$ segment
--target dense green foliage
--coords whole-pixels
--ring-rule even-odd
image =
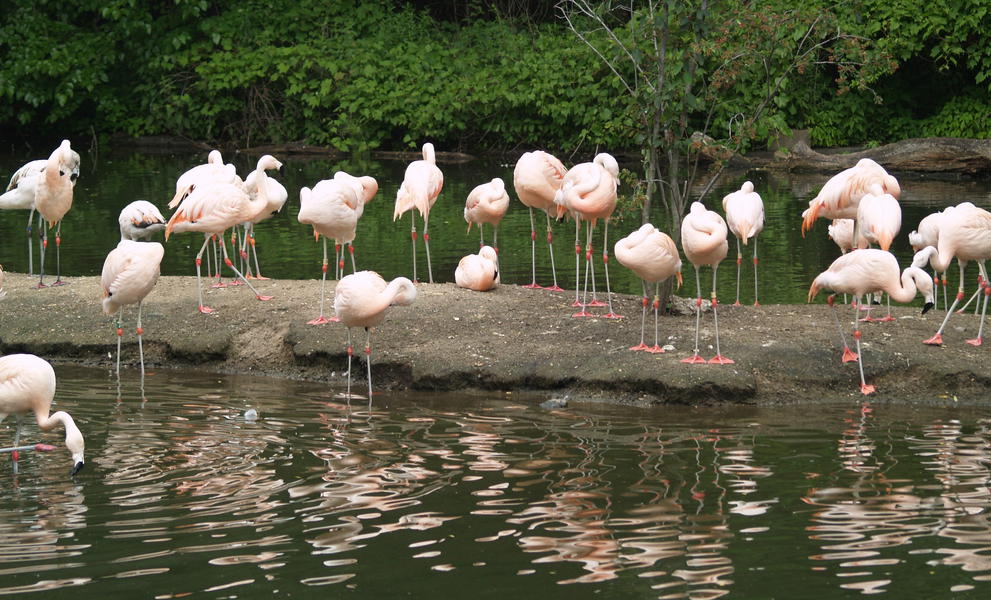
[[[0,128],[8,138],[89,134],[172,134],[213,142],[256,143],[298,141],[350,150],[411,147],[428,138],[444,149],[527,149],[538,146],[590,154],[596,147],[639,151],[636,103],[613,72],[569,30],[548,3],[505,0],[500,2],[300,0],[278,6],[256,0],[110,0],[8,0],[0,16]],[[746,124],[757,143],[790,126],[809,128],[817,145],[877,143],[908,137],[939,135],[978,137],[991,135],[991,119],[987,110],[991,80],[991,46],[984,37],[991,23],[987,5],[980,0],[931,1],[923,14],[911,0],[868,0],[832,6],[837,26],[871,41],[872,59],[886,58],[870,87],[851,86],[840,60],[831,68],[794,70],[760,119]],[[739,31],[727,28],[710,49],[671,45],[679,51],[746,54],[748,62],[738,61],[704,91],[721,96],[715,114],[699,112],[692,119],[730,123],[739,103],[765,94],[766,81],[753,76],[778,49],[739,32],[768,26],[766,4],[739,1]],[[815,1],[801,3],[812,13],[819,8]]]

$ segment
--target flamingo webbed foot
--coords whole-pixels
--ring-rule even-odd
[[[275,296],[271,296],[261,295],[260,294],[255,297],[260,301],[267,301],[272,300]]]
[[[703,358],[696,352],[692,357],[686,358],[679,361],[686,364],[707,364],[707,361]]]
[[[602,315],[603,318],[610,319],[621,319],[625,318],[624,316],[611,312],[606,314]]]
[[[559,286],[555,285],[554,285],[542,288],[543,289],[548,291],[557,292],[564,292],[565,290]]]
[[[594,314],[587,311],[584,310],[584,309],[580,311],[572,314],[572,318],[592,317],[596,316]]]
[[[666,352],[663,348],[658,345],[654,345],[654,346],[647,349],[645,350],[648,352],[654,354],[660,353],[664,353]]]
[[[977,347],[982,345],[982,339],[983,338],[979,337],[978,338],[970,339],[966,340],[966,343],[971,345]]]
[[[708,361],[708,364],[720,364],[724,365],[729,364],[733,364],[736,362],[722,355],[718,354]]]
[[[845,346],[843,351],[842,360],[843,363],[856,362],[859,358],[857,353],[853,352],[848,346]]]
[[[923,344],[940,346],[943,342],[941,334],[937,332],[933,337],[923,341]]]
[[[863,383],[860,389],[861,393],[865,395],[869,395],[876,392],[875,386]]]
[[[642,341],[639,345],[630,347],[629,350],[634,351],[649,351],[650,347],[648,346],[643,342]]]
[[[600,300],[592,298],[594,299],[593,300],[585,306],[590,307],[604,307],[608,304]]]
[[[210,314],[214,312],[215,312],[213,308],[203,305],[199,305],[198,310],[203,314]]]
[[[530,284],[520,286],[524,289],[543,289],[542,286],[541,286],[534,281]]]

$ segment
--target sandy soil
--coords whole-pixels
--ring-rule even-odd
[[[679,361],[692,355],[694,318],[692,302],[679,298],[673,314],[660,317],[661,344],[673,347],[661,355],[628,350],[640,340],[640,298],[618,294],[613,303],[624,319],[572,318],[571,294],[504,285],[489,293],[470,292],[450,284],[420,284],[415,305],[391,308],[384,324],[372,334],[374,385],[396,389],[538,391],[547,395],[625,403],[806,402],[860,398],[856,363],[841,364],[837,330],[822,297],[811,305],[718,306],[722,352],[736,361],[734,365],[686,365]],[[260,303],[245,286],[209,290],[205,301],[217,311],[207,316],[196,311],[195,277],[163,277],[145,303],[143,318],[146,361],[150,369],[193,367],[221,372],[249,373],[324,381],[344,388],[347,362],[345,328],[337,322],[313,327],[305,323],[319,313],[320,281],[273,280],[258,282],[259,289],[275,299]],[[953,316],[941,348],[920,343],[937,329],[944,311],[933,311],[923,316],[916,307],[893,307],[897,322],[863,324],[867,381],[877,386],[876,398],[895,401],[949,403],[986,401],[991,378],[987,358],[991,348],[970,346],[963,341],[975,335],[978,322],[974,314]],[[101,312],[97,277],[70,278],[68,285],[38,290],[28,275],[10,273],[4,286],[8,296],[0,301],[0,353],[31,352],[55,361],[108,366],[116,343],[113,320]],[[134,329],[135,309],[125,310],[123,362],[136,368],[138,355]],[[702,356],[715,355],[712,312],[702,317]],[[355,331],[355,357],[363,356],[364,331]],[[839,307],[846,331],[852,326],[852,308]],[[332,315],[333,282],[328,280],[327,315]],[[355,363],[358,388],[363,386],[364,363]],[[648,315],[648,344],[652,339],[651,319]]]

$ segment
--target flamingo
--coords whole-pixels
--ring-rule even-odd
[[[336,247],[345,244],[350,245],[356,234],[358,215],[358,206],[362,203],[356,195],[354,187],[337,179],[319,181],[313,188],[303,187],[300,192],[300,208],[298,222],[312,225],[315,239],[323,235],[323,255],[320,312],[318,317],[307,322],[311,325],[318,325],[337,320],[336,317],[326,318],[324,312],[326,276],[328,268],[327,237],[334,239]],[[351,253],[353,270],[355,268],[353,254]],[[343,263],[339,267],[343,275]],[[335,274],[338,267],[335,263]]]
[[[358,202],[355,208],[356,212],[356,217],[359,221],[363,215],[364,207],[373,200],[379,188],[377,180],[370,176],[354,176],[342,171],[338,171],[334,173],[334,179],[341,182],[349,185],[354,189]],[[338,271],[336,278],[339,279],[344,276],[344,262],[343,255],[335,260]],[[351,256],[353,269],[354,270],[354,248],[353,243],[348,243],[348,250]],[[335,256],[340,249],[339,245],[335,245]]]
[[[49,363],[40,357],[29,354],[13,354],[0,357],[0,423],[10,414],[17,415],[14,446],[12,450],[13,470],[17,474],[18,447],[21,429],[21,416],[26,413],[34,412],[39,429],[46,432],[61,424],[65,431],[65,444],[70,453],[73,465],[70,471],[70,476],[77,474],[84,466],[84,438],[68,412],[60,411],[50,414],[50,408],[56,389],[56,377],[53,369]]]
[[[697,287],[696,310],[695,345],[693,357],[682,359],[682,363],[697,364],[731,364],[735,362],[721,354],[719,340],[716,285],[717,281],[716,272],[719,264],[728,254],[728,229],[726,223],[718,213],[706,209],[702,203],[697,201],[692,203],[689,214],[683,220],[681,230],[682,247],[688,260],[694,265]],[[700,266],[710,265],[713,271],[711,299],[715,327],[716,355],[708,362],[699,355],[699,329],[702,300],[701,295]]]
[[[842,254],[844,254],[852,250],[855,246],[853,239],[854,219],[833,219],[831,224],[827,228],[828,237],[834,241],[839,248]]]
[[[404,213],[414,208],[419,212],[424,221],[423,236],[427,258],[429,283],[433,283],[429,247],[429,237],[428,230],[430,209],[436,201],[443,186],[443,174],[436,164],[434,148],[430,142],[423,144],[422,151],[423,159],[411,162],[407,167],[403,181],[397,193],[394,214],[394,221],[401,217]],[[415,214],[411,213],[412,224],[411,235],[413,247],[413,279],[416,280],[416,239]]]
[[[855,166],[842,171],[828,180],[814,199],[809,202],[809,208],[803,212],[802,235],[811,228],[818,217],[823,217],[828,219],[847,218],[855,219],[861,198],[868,192],[873,184],[880,184],[882,192],[892,195],[896,199],[900,197],[900,187],[896,178],[887,173],[884,168],[870,158],[862,158]],[[859,233],[853,238],[857,241]]]
[[[951,211],[946,211],[940,221],[937,246],[928,246],[916,254],[917,266],[924,265],[927,260],[937,271],[945,272],[953,258],[957,259],[960,275],[958,292],[938,330],[933,337],[923,342],[930,345],[942,345],[942,333],[955,308],[964,295],[964,274],[966,263],[970,261],[977,261],[979,270],[979,290],[983,288],[985,296],[977,337],[965,341],[974,346],[981,346],[984,321],[991,287],[988,283],[988,276],[985,267],[985,260],[991,257],[991,213],[967,202],[958,205]]]
[[[137,201],[129,205],[123,209],[119,218],[121,239],[116,248],[109,253],[104,262],[101,279],[101,287],[103,295],[102,306],[105,314],[110,315],[116,314],[117,349],[116,372],[119,379],[120,367],[120,349],[123,332],[122,326],[124,306],[137,303],[138,309],[136,332],[138,341],[142,383],[145,375],[143,356],[141,313],[143,300],[154,287],[160,275],[160,264],[164,254],[164,246],[157,242],[139,242],[132,238],[134,225],[127,212],[143,208]],[[165,228],[164,219],[155,222]],[[156,211],[153,205],[146,203]]]
[[[130,202],[121,212],[118,219],[122,240],[132,240],[136,241],[149,238],[159,231],[163,231],[166,227],[166,220],[157,207],[150,202],[143,200]]]
[[[208,155],[207,163],[194,166],[182,174],[176,181],[174,197],[169,201],[168,208],[175,209],[181,202],[188,195],[198,186],[214,183],[230,183],[243,188],[245,183],[237,176],[236,167],[232,164],[224,164],[220,150],[212,149]]]
[[[497,237],[499,224],[507,211],[510,201],[503,180],[499,178],[493,178],[490,182],[476,186],[469,194],[466,200],[464,212],[464,218],[468,225],[468,233],[473,225],[478,225],[480,237],[480,248],[484,246],[483,225],[487,223],[493,226],[493,249],[498,254],[498,246]]]
[[[247,261],[245,271],[246,277],[262,280],[269,279],[261,275],[257,256],[254,226],[259,223],[272,217],[281,210],[288,198],[288,193],[286,189],[281,183],[267,175],[267,170],[277,170],[281,175],[283,171],[283,164],[271,155],[266,154],[259,158],[255,170],[248,174],[244,182],[249,197],[263,197],[266,201],[266,206],[255,218],[244,224],[246,242],[251,251],[254,262],[254,274],[252,274],[251,261],[247,255],[247,251],[242,245],[242,258]]]
[[[914,252],[918,252],[927,246],[937,246],[938,242],[939,226],[941,220],[945,213],[953,208],[951,207],[945,210],[929,214],[920,221],[916,229],[909,233],[909,242],[912,247]],[[945,271],[942,275],[942,287],[944,303],[944,307],[948,304],[946,294],[946,289],[947,283]],[[933,269],[934,286],[940,286],[939,271],[935,270],[935,265],[931,265]]]
[[[219,235],[224,262],[252,291],[258,300],[263,301],[271,300],[272,296],[264,296],[246,279],[229,258],[226,251],[226,244],[223,239],[223,232],[227,229],[254,218],[266,207],[266,199],[259,197],[252,199],[242,188],[230,183],[213,183],[195,187],[181,202],[175,212],[168,221],[165,231],[166,242],[172,233],[191,231],[203,232],[206,238],[195,258],[197,277],[198,309],[201,313],[208,314],[214,312],[212,308],[204,305],[202,300],[201,277],[201,263],[202,255],[213,235]]]
[[[556,221],[565,215],[565,208],[554,203],[555,194],[561,187],[567,171],[559,159],[546,152],[538,150],[524,153],[517,162],[514,171],[514,187],[520,201],[527,206],[530,214],[531,234],[532,282],[522,287],[530,289],[542,288],[536,283],[535,268],[536,261],[535,256],[536,232],[533,209],[544,211],[547,223],[547,240],[552,269],[553,285],[544,289],[552,291],[564,291],[557,283],[553,249],[553,235],[551,221],[552,214]]]
[[[875,183],[870,185],[870,190],[862,197],[858,207],[856,222],[860,233],[858,240],[858,248],[865,248],[872,244],[876,244],[883,250],[889,250],[893,240],[900,230],[901,222],[901,208],[896,198],[889,194],[884,193],[880,185]],[[887,316],[876,320],[883,321],[894,321],[890,313],[890,298],[887,303],[888,311]],[[873,320],[870,316],[870,302],[861,308],[868,311],[865,321]]]
[[[370,404],[372,397],[371,368],[371,348],[370,341],[371,329],[381,324],[385,317],[385,310],[391,305],[408,306],[416,300],[417,290],[412,281],[403,277],[395,278],[387,284],[379,274],[372,271],[360,271],[344,277],[338,282],[335,290],[334,307],[336,316],[347,327],[348,335],[348,379],[347,398],[351,398],[351,358],[353,354],[351,332],[352,327],[363,327],[366,331],[366,342],[365,349],[368,380],[368,398]]]
[[[26,230],[27,232],[29,256],[28,266],[29,275],[33,275],[32,221],[36,210],[35,199],[38,177],[44,170],[48,163],[48,159],[39,159],[27,162],[13,174],[4,194],[0,195],[0,210],[13,209],[21,209],[30,211]],[[64,166],[68,171],[70,180],[74,187],[79,175],[80,155],[71,149],[71,143],[67,140],[63,140],[59,148],[68,149],[63,154]],[[39,216],[39,228],[44,234],[44,227]]]
[[[594,277],[594,268],[592,264],[592,244],[593,232],[597,219],[605,219],[603,239],[603,255],[609,312],[602,317],[607,318],[623,318],[613,312],[608,273],[608,224],[616,205],[619,168],[615,158],[607,153],[600,153],[589,163],[582,163],[573,167],[566,174],[561,188],[555,195],[554,203],[563,207],[574,217],[576,225],[576,296],[573,305],[582,309],[572,317],[587,317],[594,316],[585,309],[589,306],[603,306],[601,302],[596,299]],[[585,286],[581,302],[578,298],[579,268],[579,256],[581,252],[579,241],[579,231],[582,220],[586,222],[586,271]],[[587,293],[590,268],[592,281],[592,303],[585,303]]]
[[[753,183],[745,180],[740,189],[727,195],[723,199],[723,206],[728,227],[737,239],[737,288],[735,305],[739,307],[740,275],[742,256],[740,241],[746,246],[749,239],[753,237],[753,260],[755,283],[755,306],[759,305],[757,298],[757,236],[762,232],[764,224],[764,209],[762,200],[759,194],[754,191]]]
[[[924,296],[923,314],[933,307],[933,280],[920,268],[916,266],[919,260],[918,254],[912,265],[901,271],[895,257],[890,252],[879,249],[862,249],[839,256],[827,270],[819,274],[812,282],[808,295],[809,302],[823,289],[852,294],[855,299],[874,292],[885,292],[896,301],[904,303],[911,302],[919,292]],[[844,349],[844,362],[857,359],[861,380],[861,393],[868,395],[875,392],[875,386],[866,384],[860,344],[861,334],[859,327],[859,320],[855,318],[854,337],[857,349],[856,354],[850,352],[840,331]],[[832,295],[828,301],[833,311]],[[838,330],[840,322],[836,319]]]
[[[664,350],[658,343],[658,313],[660,302],[659,289],[660,283],[675,274],[679,288],[682,282],[681,269],[682,263],[674,240],[648,223],[643,225],[637,230],[616,242],[614,249],[617,260],[638,275],[642,279],[644,295],[642,301],[641,339],[639,345],[631,347],[629,350],[663,354]],[[649,348],[644,342],[644,331],[648,300],[648,282],[655,283],[653,305],[655,319],[655,345]]]
[[[457,286],[477,291],[488,291],[499,285],[498,254],[492,246],[482,246],[477,254],[470,254],[461,259],[455,271],[455,281]]]

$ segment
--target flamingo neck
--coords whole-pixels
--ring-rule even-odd
[[[929,276],[919,268],[910,266],[904,270],[901,276],[901,284],[897,289],[887,290],[892,300],[901,303],[908,303],[912,301],[919,291],[918,278],[928,278]]]

